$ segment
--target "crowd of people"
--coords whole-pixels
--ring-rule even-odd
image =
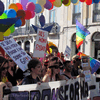
[[[75,79],[79,77],[83,77],[85,76],[82,72],[81,62],[81,58],[77,55],[73,56],[71,60],[66,60],[64,59],[64,55],[62,52],[59,57],[56,52],[55,52],[51,54],[46,55],[46,57],[42,60],[44,61],[40,61],[39,58],[33,58],[31,54],[32,53],[27,52],[28,55],[32,58],[29,62],[27,66],[28,66],[28,70],[27,70],[24,72],[20,69],[16,63],[7,55],[4,58],[2,54],[0,54],[0,86],[7,88],[12,88],[12,86],[24,85],[29,84],[37,84],[41,85],[41,83],[55,81],[56,81],[64,80],[69,81],[67,80],[76,78]]]

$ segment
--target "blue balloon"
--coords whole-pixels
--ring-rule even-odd
[[[78,0],[72,0],[70,1],[74,4],[78,2]]]
[[[35,10],[33,10],[37,13],[40,13],[42,10],[42,6],[41,8],[40,4],[35,4]]]
[[[40,23],[42,27],[45,25],[45,18],[42,14],[39,18]]]
[[[3,14],[4,10],[4,5],[2,1],[0,1],[0,16]]]
[[[20,18],[15,24],[15,27],[20,27],[22,24],[22,22]]]
[[[9,10],[5,10],[4,13],[7,14],[7,11]]]
[[[6,11],[8,12],[6,13],[8,18],[15,18],[17,14],[15,10],[14,9],[10,9]]]
[[[93,0],[94,3],[99,3],[99,0]]]

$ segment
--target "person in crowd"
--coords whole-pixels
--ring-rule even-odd
[[[3,96],[3,89],[5,86],[5,89],[11,89],[12,87],[11,81],[10,83],[7,77],[8,63],[8,62],[4,57],[0,57],[0,100],[2,100]]]
[[[64,73],[61,75],[63,75],[63,79],[66,80],[72,79],[73,78],[71,74],[71,72],[73,67],[71,61],[65,61],[64,63],[65,69]]]
[[[62,51],[60,57],[62,61],[62,62],[66,61],[64,59],[64,55]]]
[[[14,86],[18,85],[17,84],[15,70],[16,72],[16,65],[13,60],[9,57],[8,60],[8,66],[9,66],[7,74],[8,79],[12,84]]]
[[[81,60],[79,56],[78,55],[74,55],[72,58],[73,63],[73,67],[71,73],[72,76],[79,77],[79,76],[84,77],[84,74],[81,73],[81,75],[79,75],[79,70],[82,70],[81,64]]]
[[[59,69],[58,57],[54,57],[50,58],[50,60],[48,66],[47,71],[42,80],[44,82],[56,81],[59,80],[58,73],[59,75],[59,72],[58,67]]]
[[[100,74],[100,66],[97,71],[96,70],[95,74]],[[98,55],[98,59],[96,60],[100,61],[100,55]]]
[[[35,59],[30,60],[28,64],[28,69],[29,69],[31,74],[25,77],[22,82],[22,85],[29,84],[35,84],[39,82],[41,82],[41,80],[39,76],[41,73],[41,67],[42,67],[41,63],[38,59],[34,58]]]

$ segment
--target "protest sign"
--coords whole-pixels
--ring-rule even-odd
[[[96,76],[93,75],[92,78],[93,79],[89,82],[84,82],[84,78],[71,79],[67,81],[63,80],[64,81],[57,81],[45,83],[41,83],[41,85],[36,84],[26,85],[22,85],[13,87],[11,91],[13,92],[9,95],[9,100],[89,100],[90,97],[91,99],[92,100],[93,100],[92,98],[94,98],[95,96],[95,98],[100,96],[100,94],[98,90],[99,86],[99,82],[96,82]],[[100,98],[98,99],[99,100]]]
[[[46,51],[46,46],[47,42],[48,32],[40,29],[38,29],[37,34],[36,42],[34,52],[33,57],[44,57],[45,49]]]
[[[67,45],[65,51],[64,55],[68,58],[69,58],[71,53],[71,50]]]
[[[17,44],[13,38],[9,39],[8,39],[4,41],[0,42],[0,45],[4,50],[12,59],[13,61],[14,59],[14,61],[23,71],[27,70],[27,66],[28,62],[32,59],[31,58],[20,46],[20,45]]]
[[[5,40],[9,39],[13,37],[14,36],[10,35],[8,36],[4,36],[4,40]]]

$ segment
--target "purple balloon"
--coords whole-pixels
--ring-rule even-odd
[[[46,4],[43,6],[47,9],[50,9],[52,6],[51,2],[48,0],[46,0]]]
[[[0,1],[0,16],[3,14],[4,10],[4,5],[2,1]]]
[[[39,19],[40,23],[42,27],[45,25],[45,18],[42,14]]]
[[[24,10],[28,10],[26,8],[26,6],[28,2],[28,0],[20,0],[21,3]]]

